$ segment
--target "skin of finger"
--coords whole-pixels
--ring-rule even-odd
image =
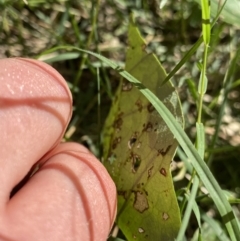
[[[1,135],[0,162],[1,169],[0,180],[1,185],[0,194],[0,211],[4,208],[9,199],[9,195],[13,187],[25,176],[32,166],[35,163],[47,152],[59,143],[64,133],[71,116],[71,108],[72,99],[71,94],[64,79],[58,72],[48,65],[40,61],[28,59],[10,58],[10,59],[0,59],[0,131]]]
[[[67,241],[79,240],[90,241],[105,241],[115,218],[116,210],[116,191],[115,186],[106,170],[98,160],[82,146],[72,143],[64,143],[57,147],[49,153],[40,169],[29,181],[12,199],[9,203],[7,209],[3,236],[8,238],[7,240],[36,240]]]

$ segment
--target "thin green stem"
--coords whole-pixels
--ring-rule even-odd
[[[201,123],[202,119],[202,115],[203,99],[205,93],[207,88],[207,80],[206,73],[207,63],[208,49],[208,45],[205,45],[204,49],[203,60],[203,65],[201,74],[200,78],[199,89],[199,94],[198,111],[198,115],[197,122],[200,123]]]
[[[205,147],[204,134],[204,128],[202,124],[202,116],[203,98],[207,88],[206,69],[207,65],[208,45],[210,41],[210,35],[211,31],[209,15],[210,11],[206,0],[202,0],[202,28],[204,45],[203,62],[199,84],[198,90],[199,94],[198,103],[198,116],[196,125],[197,129],[197,138],[195,143],[195,147],[203,160]],[[182,224],[177,237],[177,241],[183,240],[184,234],[187,228],[192,210],[193,210],[193,206],[195,198],[197,194],[200,182],[199,178],[196,174],[195,168],[192,174],[191,180],[188,185],[187,190],[190,189],[190,196],[183,218]]]
[[[87,40],[87,42],[85,48],[85,49],[89,49],[90,45],[91,45],[94,33],[96,28],[97,22],[97,18],[99,10],[100,0],[97,0],[96,4],[92,3],[93,14],[92,17],[92,22],[91,24],[92,28]],[[83,67],[85,63],[87,58],[87,54],[83,54],[83,56],[79,66],[79,69],[76,75],[74,82],[74,86],[78,85],[78,84],[80,80],[81,74],[82,76]]]

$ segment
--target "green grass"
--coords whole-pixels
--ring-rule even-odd
[[[159,9],[157,4],[150,4],[145,1],[94,1],[31,1],[27,5],[22,1],[0,1],[1,13],[1,29],[0,33],[1,57],[21,56],[41,59],[54,66],[66,79],[73,94],[74,108],[73,117],[66,134],[66,139],[84,143],[101,159],[101,131],[117,86],[121,74],[129,80],[136,82],[128,73],[113,71],[116,66],[124,67],[124,60],[127,42],[126,38],[129,11],[134,11],[139,28],[149,43],[149,50],[156,53],[174,83],[181,98],[185,119],[185,132],[181,129],[159,100],[147,90],[141,90],[154,105],[173,131],[181,146],[178,151],[173,164],[173,177],[178,177],[174,183],[182,215],[182,225],[178,240],[196,240],[200,237],[204,240],[240,240],[239,223],[239,211],[240,177],[239,173],[240,135],[240,108],[239,97],[240,93],[239,48],[239,21],[230,10],[237,8],[235,0],[229,1],[213,27],[213,16],[211,30],[202,23],[201,5],[194,1],[167,1],[163,8]],[[101,54],[101,56],[80,51],[79,48]],[[204,20],[208,15],[208,5],[204,5]],[[212,1],[212,7],[216,8],[216,1]],[[119,234],[119,239],[125,238]]]

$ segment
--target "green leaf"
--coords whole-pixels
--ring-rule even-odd
[[[123,80],[117,92],[116,97],[106,123],[104,134],[104,164],[115,182],[118,190],[118,208],[117,223],[128,240],[146,240],[171,241],[176,237],[180,226],[180,214],[174,190],[170,169],[170,164],[176,150],[178,144],[171,131],[167,126],[162,118],[149,101],[133,84],[125,80]],[[149,54],[145,51],[146,45],[131,17],[128,34],[129,46],[126,59],[126,70],[133,76],[141,82],[136,85],[140,89],[149,89],[162,101],[175,117],[178,122],[183,126],[183,118],[180,103],[177,93],[170,82],[162,85],[163,80],[166,78],[166,74],[158,60],[154,54]],[[123,69],[115,68],[121,73]]]
[[[201,123],[196,123],[197,135],[197,149],[199,153],[199,154],[202,158],[204,157],[205,149],[205,134],[204,125]]]
[[[67,53],[56,53],[55,55],[45,56],[46,57],[41,59],[43,62],[43,60],[47,63],[51,63],[58,62],[66,60],[69,60],[78,58],[80,55],[80,53],[78,52],[71,52]]]
[[[240,25],[239,10],[240,12],[240,1],[238,0],[225,0],[221,1],[217,0],[211,0],[211,14],[214,18],[216,16],[218,12],[221,5],[226,1],[226,3],[220,15],[224,22],[231,24],[238,26]],[[193,0],[196,2],[200,4],[201,4],[201,0]]]

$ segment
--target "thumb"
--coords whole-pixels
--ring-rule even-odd
[[[49,240],[53,241],[70,240],[90,240],[105,241],[115,217],[116,205],[116,192],[114,184],[104,167],[89,151],[80,145],[73,143],[59,144],[70,117],[71,107],[71,98],[70,93],[64,80],[53,68],[39,61],[24,59],[8,59],[0,61],[0,126],[2,137],[0,152],[0,166],[2,171],[0,175],[1,184],[0,197],[0,240]],[[16,194],[9,201],[9,194],[11,190],[28,172],[34,163],[38,162],[42,163],[40,168]]]

